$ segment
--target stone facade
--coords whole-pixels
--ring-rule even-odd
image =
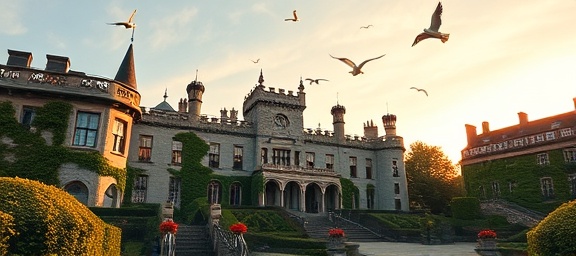
[[[382,116],[387,135],[377,137],[377,128],[373,123],[365,126],[366,133],[364,137],[354,137],[344,134],[344,121],[345,107],[336,105],[334,131],[303,129],[303,115],[306,105],[304,87],[301,80],[295,91],[263,86],[264,79],[261,72],[258,83],[244,99],[242,109],[245,120],[237,120],[237,109],[222,109],[219,117],[208,118],[207,115],[190,114],[185,105],[194,103],[193,112],[201,108],[202,93],[209,90],[196,80],[187,86],[188,96],[195,100],[180,99],[178,111],[169,111],[152,108],[147,111],[143,108],[142,120],[133,126],[130,152],[128,158],[130,166],[146,170],[135,184],[141,190],[132,192],[134,202],[162,203],[172,199],[179,206],[178,181],[170,174],[169,168],[179,170],[179,163],[173,163],[174,146],[178,143],[173,141],[174,135],[184,132],[192,132],[212,146],[211,152],[202,160],[202,164],[211,168],[215,173],[227,176],[249,176],[261,172],[265,181],[265,193],[258,195],[257,206],[274,205],[300,211],[313,212],[323,212],[342,207],[342,188],[340,178],[350,179],[359,190],[360,195],[353,195],[356,206],[363,209],[396,210],[408,211],[409,207],[403,156],[405,150],[402,137],[396,135],[394,114]],[[243,153],[238,157],[239,149]],[[211,161],[217,158],[218,162]]]

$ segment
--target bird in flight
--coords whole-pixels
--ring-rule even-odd
[[[372,58],[364,61],[359,65],[357,66],[355,63],[350,60],[346,58],[340,58],[330,55],[332,58],[337,59],[343,62],[349,66],[353,68],[353,70],[348,72],[355,76],[359,74],[363,74],[362,69],[361,71],[362,68],[367,62],[378,59],[384,56],[385,56],[385,54],[378,57]]]
[[[409,88],[412,89],[414,89],[418,91],[418,92],[422,92],[425,93],[426,96],[428,96],[428,94],[426,90],[414,87]]]
[[[252,62],[256,64],[257,63],[258,63],[260,59],[256,59],[258,60],[253,61],[255,60],[251,60]]]
[[[363,26],[361,26],[360,29],[364,29],[362,28],[367,29],[373,26],[374,25],[369,24],[371,25]]]
[[[294,10],[293,13],[293,18],[288,18],[284,20],[287,21],[291,21],[295,22],[300,20],[299,19],[296,13],[296,10]]]
[[[310,85],[312,85],[314,83],[319,84],[319,81],[328,81],[330,80],[322,79],[315,79],[307,78],[304,80],[309,81],[310,81]]]
[[[415,39],[412,45],[412,47],[422,40],[429,38],[435,38],[439,39],[444,43],[448,40],[449,36],[449,34],[438,32],[439,28],[442,22],[441,21],[441,17],[443,10],[443,8],[441,2],[439,2],[431,18],[431,24],[429,28],[424,28],[424,32],[420,33]]]
[[[136,11],[135,9],[129,18],[127,22],[122,22],[108,23],[106,24],[113,25],[123,26],[127,29],[133,28],[132,29],[136,27],[136,25],[137,24],[133,23],[133,18],[136,13],[137,9]]]

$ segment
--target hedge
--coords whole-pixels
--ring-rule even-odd
[[[10,215],[1,211],[0,212],[0,255],[7,255],[8,251],[8,241],[10,237],[16,234],[15,230],[14,229],[14,221],[13,223],[14,218]]]
[[[471,220],[483,218],[482,217],[480,206],[480,201],[475,197],[454,197],[451,201],[450,205],[452,213],[452,217],[459,219],[466,220]]]
[[[7,250],[8,254],[31,255],[120,255],[121,232],[119,228],[106,224],[72,196],[59,188],[31,180],[19,178],[0,177],[0,211],[11,215],[14,219],[14,231],[17,233],[9,237]]]
[[[527,233],[528,249],[529,255],[538,255],[542,256],[553,255],[576,255],[576,244],[574,240],[576,236],[576,200],[563,204],[552,212],[535,227]]]

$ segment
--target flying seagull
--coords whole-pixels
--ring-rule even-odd
[[[108,23],[106,24],[113,25],[123,26],[127,29],[133,28],[132,29],[136,27],[136,25],[137,24],[133,23],[133,18],[136,13],[137,9],[136,11],[135,9],[129,18],[127,22],[122,22]]]
[[[294,10],[293,13],[293,18],[288,18],[284,20],[287,21],[292,21],[294,22],[299,21],[298,16],[297,18],[296,10]]]
[[[304,80],[309,81],[310,81],[310,85],[312,85],[314,83],[319,84],[319,81],[328,81],[330,80],[322,79],[315,79],[307,78]]]
[[[371,25],[363,26],[361,26],[360,29],[364,29],[362,28],[367,29],[373,26],[374,25],[369,24]]]
[[[251,61],[256,64],[257,63],[258,63],[260,59],[255,60],[257,61],[251,60]]]
[[[416,87],[412,87],[409,89],[414,89],[418,91],[418,92],[422,92],[426,94],[427,97],[428,95],[428,94],[426,90],[417,88]]]
[[[353,70],[348,72],[355,76],[359,74],[363,74],[363,71],[362,73],[361,69],[367,62],[378,59],[386,55],[384,53],[384,55],[363,61],[360,65],[356,66],[356,64],[350,60],[346,58],[340,58],[330,55],[332,58],[337,59],[343,62],[349,66],[353,68]]]
[[[429,28],[428,29],[424,28],[424,32],[419,34],[415,39],[412,45],[412,47],[422,40],[429,38],[435,38],[439,39],[444,43],[448,40],[449,36],[449,34],[442,33],[438,31],[441,24],[441,17],[443,10],[443,8],[441,2],[439,2],[431,18],[431,24]]]

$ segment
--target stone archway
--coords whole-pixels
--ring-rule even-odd
[[[80,202],[85,205],[87,205],[88,201],[89,192],[87,186],[83,183],[80,181],[73,181],[64,186],[64,190],[73,196]]]
[[[327,211],[331,211],[336,209],[340,209],[340,194],[338,186],[337,186],[333,184],[326,187],[326,188],[324,196],[325,208]]]
[[[293,210],[300,210],[300,203],[301,191],[300,186],[297,182],[293,181],[291,181],[286,184],[284,191],[284,204],[285,208]]]
[[[305,211],[308,213],[317,213],[321,212],[322,208],[322,192],[319,186],[315,183],[311,183],[306,186],[305,195]]]
[[[277,181],[273,180],[270,180],[266,182],[265,187],[265,192],[264,205],[267,206],[281,206],[281,194],[280,187]]]
[[[115,208],[119,207],[118,200],[118,190],[115,184],[111,184],[105,191],[102,206],[105,207],[111,207]]]

